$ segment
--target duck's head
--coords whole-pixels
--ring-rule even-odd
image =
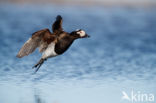
[[[85,33],[85,31],[81,29],[77,29],[77,30],[72,32],[71,34],[73,34],[78,38],[89,38],[90,36],[89,35]]]

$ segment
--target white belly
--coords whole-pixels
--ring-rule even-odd
[[[45,51],[43,53],[42,58],[45,59],[51,57],[57,56],[58,55],[55,51],[55,45],[56,44],[53,43],[49,44],[49,45]]]

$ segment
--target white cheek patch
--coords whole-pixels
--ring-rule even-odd
[[[85,36],[85,32],[84,31],[81,31],[77,33],[80,34],[81,37]]]

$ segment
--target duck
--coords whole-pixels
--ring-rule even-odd
[[[19,51],[16,57],[21,58],[25,56],[27,56],[32,53],[37,49],[35,48],[39,48],[39,51],[42,55],[40,59],[32,68],[36,68],[35,72],[37,72],[41,66],[47,59],[58,56],[62,54],[66,51],[68,50],[68,49],[75,40],[79,39],[86,38],[90,37],[84,30],[80,29],[75,30],[69,33],[69,32],[64,31],[62,27],[63,19],[61,15],[58,15],[56,18],[56,19],[52,26],[52,32],[53,30],[52,34],[48,28],[47,28],[34,32],[31,37],[27,40]]]

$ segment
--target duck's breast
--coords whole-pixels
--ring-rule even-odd
[[[55,51],[57,54],[61,54],[65,52],[71,45],[73,42],[72,38],[71,40],[70,37],[63,37],[65,38],[61,38],[56,44],[55,47]]]

